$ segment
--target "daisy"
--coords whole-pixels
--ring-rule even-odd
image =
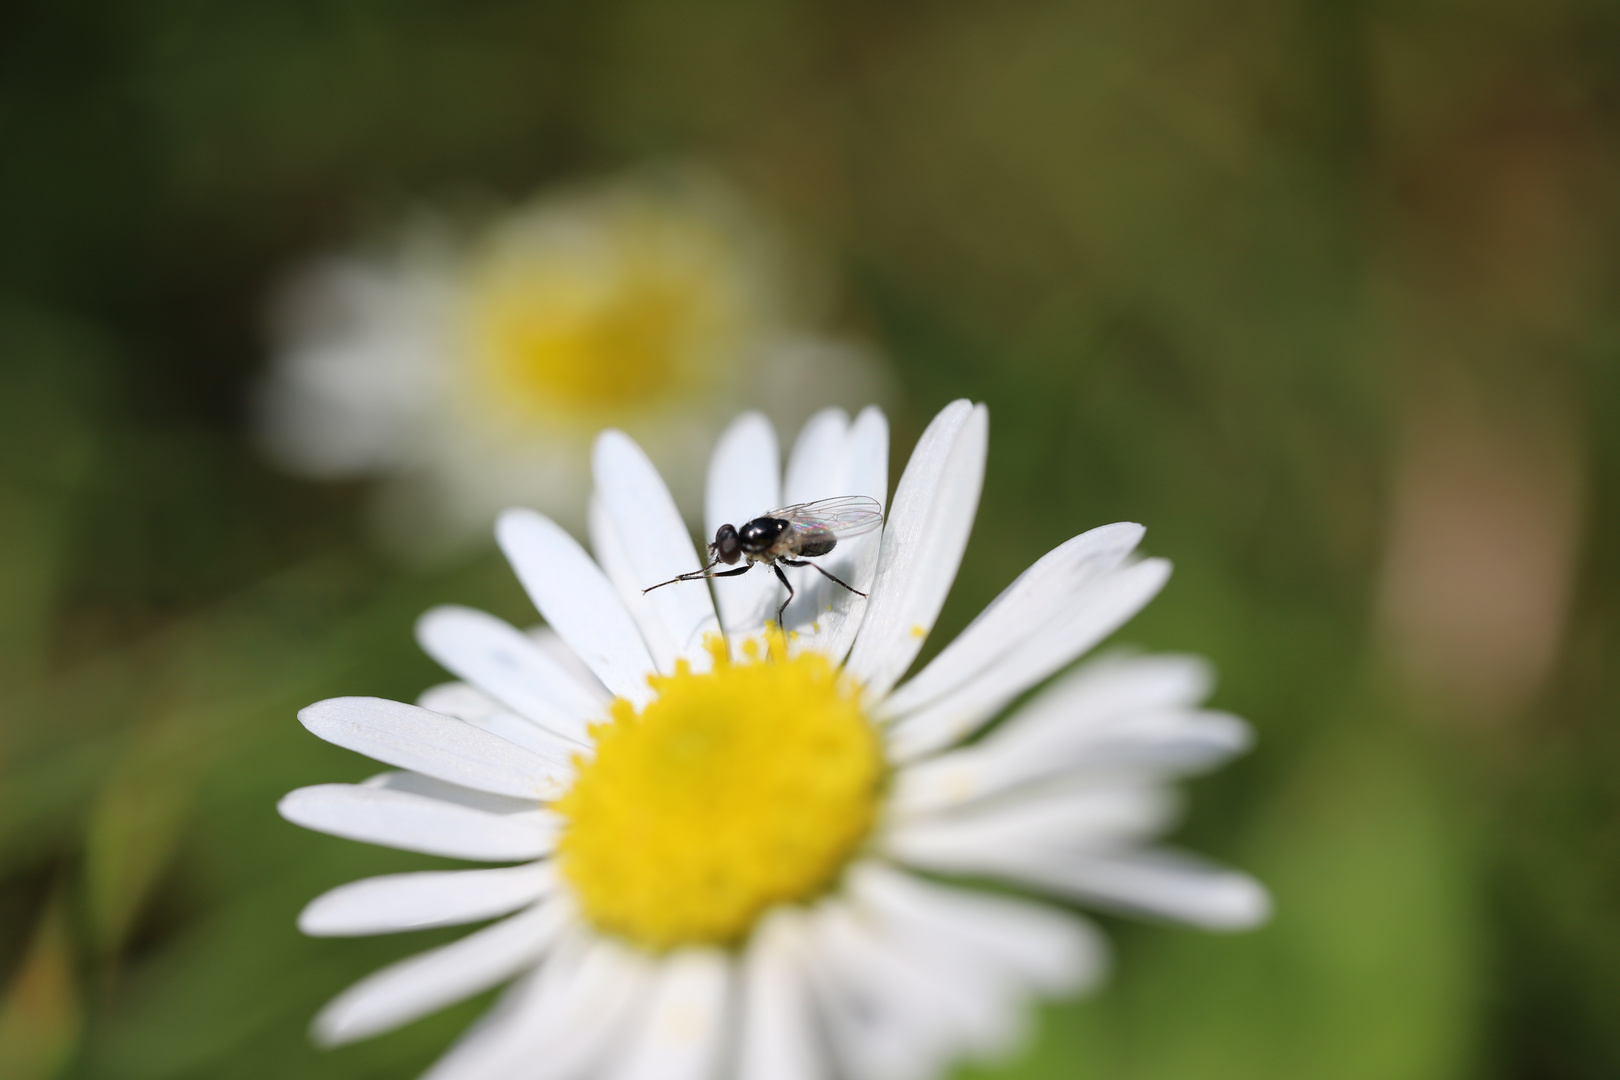
[[[367,697],[324,700],[299,714],[312,733],[396,768],[361,784],[300,788],[279,804],[287,820],[335,835],[440,855],[514,866],[385,876],[342,886],[312,901],[299,918],[306,934],[355,935],[500,920],[372,975],[335,999],[315,1020],[315,1036],[328,1045],[368,1037],[508,980],[500,1002],[426,1074],[434,1080],[558,1077],[902,1080],[934,1076],[957,1057],[998,1055],[1017,1044],[1030,997],[1079,991],[1101,975],[1104,943],[1069,902],[1235,930],[1265,919],[1269,899],[1253,879],[1150,844],[1175,811],[1166,780],[1219,762],[1249,743],[1241,720],[1199,708],[1211,685],[1203,663],[1181,656],[1113,656],[1058,674],[1132,616],[1166,581],[1164,560],[1133,557],[1142,527],[1116,523],[1079,535],[1038,560],[916,675],[902,682],[934,623],[963,554],[980,493],[988,435],[986,408],[958,400],[930,423],[903,472],[882,532],[837,545],[826,565],[866,596],[801,580],[784,635],[769,625],[781,588],[767,572],[640,591],[701,564],[673,501],[646,454],[613,430],[596,440],[590,530],[595,560],[559,526],[529,509],[502,514],[497,538],[548,628],[527,634],[486,614],[453,606],[428,612],[417,628],[423,648],[461,680],[429,690],[415,706]],[[816,415],[797,440],[783,480],[772,426],[759,414],[743,415],[723,435],[709,467],[708,528],[757,516],[765,508],[840,495],[886,498],[887,426],[871,408],[852,421],[836,410]],[[1064,906],[966,884],[965,878],[1047,895]],[[1057,675],[988,734],[1007,705]]]
[[[805,295],[766,227],[719,182],[688,170],[548,194],[466,236],[419,220],[390,256],[329,258],[295,277],[274,320],[275,359],[257,402],[262,441],[274,460],[292,471],[323,479],[385,477],[376,510],[383,538],[416,552],[452,546],[511,504],[535,506],[571,525],[586,501],[590,440],[608,424],[629,431],[662,463],[699,460],[723,422],[744,402],[762,405],[780,421],[798,424],[820,405],[867,399],[878,389],[878,369],[860,349],[811,333],[811,315],[786,299]],[[682,503],[696,504],[697,478],[672,469]]]

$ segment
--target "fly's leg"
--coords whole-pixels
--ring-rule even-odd
[[[788,594],[780,606],[778,611],[776,623],[779,630],[785,630],[783,619],[786,608],[793,598],[794,590],[778,563],[772,563],[772,568],[775,574],[786,589]],[[780,558],[777,562],[786,562],[790,565],[804,565]]]
[[[858,596],[865,598],[867,594],[855,589],[817,564],[809,561],[799,561],[783,558],[777,560],[793,567],[810,567],[815,569],[825,577]]]
[[[684,581],[699,580],[716,577],[734,576],[745,572],[751,568],[752,563],[733,570],[716,573],[710,573],[713,567],[720,563],[717,559],[698,570],[686,573],[642,590],[643,595],[666,585]]]

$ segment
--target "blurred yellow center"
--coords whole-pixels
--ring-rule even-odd
[[[695,675],[683,661],[673,676],[652,678],[657,697],[639,712],[621,698],[612,705],[612,721],[596,728],[596,756],[582,766],[573,787],[554,807],[566,820],[558,855],[561,872],[574,888],[587,918],[599,929],[658,951],[686,944],[738,942],[770,906],[807,900],[831,886],[873,823],[885,769],[876,735],[860,704],[858,689],[824,657],[811,651],[787,660],[781,636],[775,633],[763,658],[754,648],[740,664],[727,661],[723,642],[710,642],[715,665],[709,673]]]
[[[716,375],[715,367],[732,359],[746,304],[736,290],[735,254],[716,232],[668,213],[620,211],[618,217],[581,225],[576,231],[512,236],[492,252],[475,274],[469,300],[474,348],[496,397],[509,406],[573,416],[584,410],[600,414],[653,403],[697,388]]]

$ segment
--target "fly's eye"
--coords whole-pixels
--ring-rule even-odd
[[[724,524],[717,530],[712,547],[717,558],[728,565],[736,563],[741,556],[741,547],[736,530],[731,524]]]

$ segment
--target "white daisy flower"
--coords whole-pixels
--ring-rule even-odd
[[[585,501],[591,440],[606,425],[625,429],[662,464],[699,460],[723,422],[745,402],[762,406],[780,422],[799,424],[819,406],[869,399],[880,389],[881,372],[865,351],[811,333],[803,282],[795,281],[770,231],[719,182],[689,170],[645,176],[543,196],[468,238],[420,221],[392,256],[327,259],[296,278],[274,320],[277,354],[257,403],[261,438],[272,457],[288,469],[322,479],[386,477],[376,509],[383,538],[408,551],[449,547],[511,505],[535,506],[572,526]],[[698,478],[671,468],[681,505],[697,506]]]
[[[509,867],[385,876],[342,886],[311,902],[299,919],[307,934],[355,936],[500,919],[457,941],[385,968],[337,997],[314,1022],[325,1044],[365,1038],[512,979],[501,1001],[426,1074],[435,1080],[559,1077],[773,1080],[926,1078],[959,1057],[1000,1054],[1016,1044],[1030,996],[1074,992],[1099,978],[1105,953],[1097,932],[1073,910],[951,880],[994,880],[1061,900],[1235,930],[1264,920],[1270,902],[1252,879],[1149,844],[1175,812],[1165,781],[1218,763],[1249,743],[1241,720],[1199,707],[1211,684],[1203,662],[1180,656],[1106,657],[1057,678],[981,738],[1005,707],[1105,638],[1157,593],[1170,569],[1162,559],[1132,559],[1142,527],[1115,523],[1078,536],[1037,561],[931,662],[904,683],[960,564],[980,493],[987,443],[986,409],[958,400],[928,426],[901,477],[883,531],[839,545],[821,561],[868,599],[800,568],[788,639],[767,627],[781,588],[768,572],[641,591],[701,565],[673,501],[645,453],[615,430],[595,442],[591,556],[560,527],[528,509],[502,514],[497,538],[549,629],[526,634],[486,614],[456,607],[429,611],[417,628],[423,648],[463,681],[428,690],[417,707],[368,697],[327,700],[299,714],[314,734],[398,768],[364,783],[300,788],[279,804],[287,820],[338,836]],[[799,437],[782,480],[773,428],[760,414],[743,415],[724,434],[709,466],[708,528],[755,518],[765,508],[837,496],[886,497],[887,429],[882,413],[869,408],[852,422],[837,410],[817,414]]]

